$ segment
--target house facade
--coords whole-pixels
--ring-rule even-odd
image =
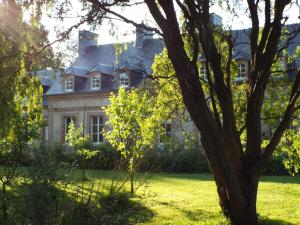
[[[90,135],[91,139],[95,144],[103,142],[102,130],[107,118],[101,108],[109,104],[109,95],[120,87],[129,88],[139,88],[145,86],[145,79],[147,74],[151,74],[151,68],[154,57],[162,51],[164,44],[161,39],[155,39],[152,33],[142,31],[137,29],[135,42],[125,43],[118,45],[113,44],[101,45],[97,44],[98,35],[88,31],[79,31],[79,41],[78,56],[70,67],[61,73],[57,73],[54,78],[47,78],[51,81],[47,83],[42,82],[45,94],[44,107],[44,116],[46,124],[43,133],[43,139],[49,143],[64,143],[68,125],[73,121],[77,126],[82,125],[85,133]]]
[[[151,68],[155,55],[161,53],[164,47],[164,43],[162,39],[154,38],[153,33],[136,29],[136,40],[132,42],[117,44],[98,45],[97,41],[98,35],[88,31],[80,31],[79,34],[78,56],[70,67],[61,73],[55,73],[47,71],[39,71],[44,91],[44,116],[46,125],[43,131],[42,138],[50,144],[57,143],[64,143],[68,125],[73,122],[78,126],[82,124],[85,134],[89,134],[92,140],[95,144],[103,142],[102,130],[107,119],[101,108],[105,106],[109,105],[109,96],[111,92],[117,91],[119,87],[132,88],[142,88],[145,84],[146,76],[151,74]],[[233,32],[233,35],[236,39],[236,46],[234,50],[234,58],[238,65],[238,72],[237,81],[245,81],[250,67],[250,57],[248,40],[249,30],[238,30]],[[166,134],[180,137],[180,133],[176,126],[176,123],[166,124]],[[294,52],[300,44],[300,35],[289,48],[289,52]],[[195,133],[195,135],[199,135],[196,129],[191,122],[184,125],[185,129]],[[201,59],[202,63],[200,70],[200,74],[205,78],[207,74],[205,63],[205,59]],[[296,72],[296,67],[288,68],[288,76],[293,77]]]

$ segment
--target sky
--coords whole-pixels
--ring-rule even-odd
[[[77,0],[71,0],[71,6],[72,10],[68,13],[67,18],[65,18],[63,22],[56,18],[55,10],[51,9],[47,9],[46,13],[42,16],[42,22],[49,31],[49,37],[50,41],[54,41],[57,39],[56,34],[56,30],[64,31],[79,21],[78,16],[83,15],[81,3]],[[103,44],[120,42],[133,41],[135,38],[135,27],[120,21],[115,21],[113,29],[109,22],[105,21],[102,25],[98,25],[93,32],[99,34],[98,44]],[[222,17],[223,25],[228,28],[237,29],[242,29],[250,27],[251,23],[250,19],[249,19],[245,8],[246,0],[237,1],[239,4],[235,6],[236,14],[239,16],[234,16],[230,13],[220,7],[221,6],[216,5],[211,8],[211,12],[215,13]],[[117,9],[118,12],[134,21],[139,22],[143,21],[148,24],[153,25],[154,23],[152,18],[146,6],[145,5],[141,5],[121,10],[122,9]],[[294,4],[292,8],[288,8],[284,14],[289,17],[289,23],[300,23],[299,14],[299,8]],[[83,25],[78,29],[73,31],[71,35],[70,43],[76,43],[78,40],[78,30],[92,30],[88,25]],[[57,49],[62,49],[63,44],[59,43],[53,47]]]

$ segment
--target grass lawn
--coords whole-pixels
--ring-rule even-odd
[[[164,225],[210,224],[226,224],[226,221],[220,212],[216,188],[211,176],[207,174],[178,174],[154,173],[149,175],[148,180],[148,185],[141,187],[136,194],[140,196],[137,200],[142,202],[145,207],[153,213],[153,216],[147,220],[139,224],[155,225],[159,224]],[[259,185],[258,200],[258,211],[264,224],[283,224],[287,225],[291,224],[300,225],[300,177],[282,176],[268,176],[263,178]],[[103,171],[89,171],[87,176],[91,179],[88,183],[102,180],[104,176],[106,178],[113,176],[111,172]],[[143,174],[138,175],[143,177]]]
[[[216,188],[211,175],[207,174],[180,174],[158,173],[153,173],[148,175],[146,185],[140,186],[133,201],[141,203],[143,207],[138,211],[134,211],[134,214],[140,214],[143,219],[128,219],[128,224],[159,225],[186,225],[195,224],[199,225],[204,224],[214,225],[227,224],[225,219],[220,212]],[[259,185],[258,200],[257,208],[263,224],[290,225],[300,225],[300,177],[282,176],[268,176],[263,178]],[[101,185],[111,186],[112,177],[116,176],[116,172],[106,171],[87,170],[87,175],[89,180],[85,182],[86,191],[94,184],[93,188],[95,189]],[[81,185],[80,178],[80,171],[75,170],[71,179],[71,185],[68,190],[72,192]],[[138,178],[145,177],[145,174],[138,174]]]

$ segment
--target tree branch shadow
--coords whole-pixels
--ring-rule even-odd
[[[290,222],[278,219],[273,219],[261,216],[259,216],[259,221],[260,225],[298,225],[295,223],[290,223]]]

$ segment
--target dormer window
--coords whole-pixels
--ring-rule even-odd
[[[100,76],[98,75],[99,76],[95,76],[91,77],[91,89],[94,90],[99,90],[100,88]]]
[[[238,77],[245,78],[246,76],[247,71],[246,70],[246,63],[239,63],[238,66]]]
[[[123,87],[129,87],[129,77],[128,73],[124,72],[120,74],[120,86]]]
[[[65,80],[65,92],[73,92],[74,90],[74,81],[73,77],[67,77]]]

